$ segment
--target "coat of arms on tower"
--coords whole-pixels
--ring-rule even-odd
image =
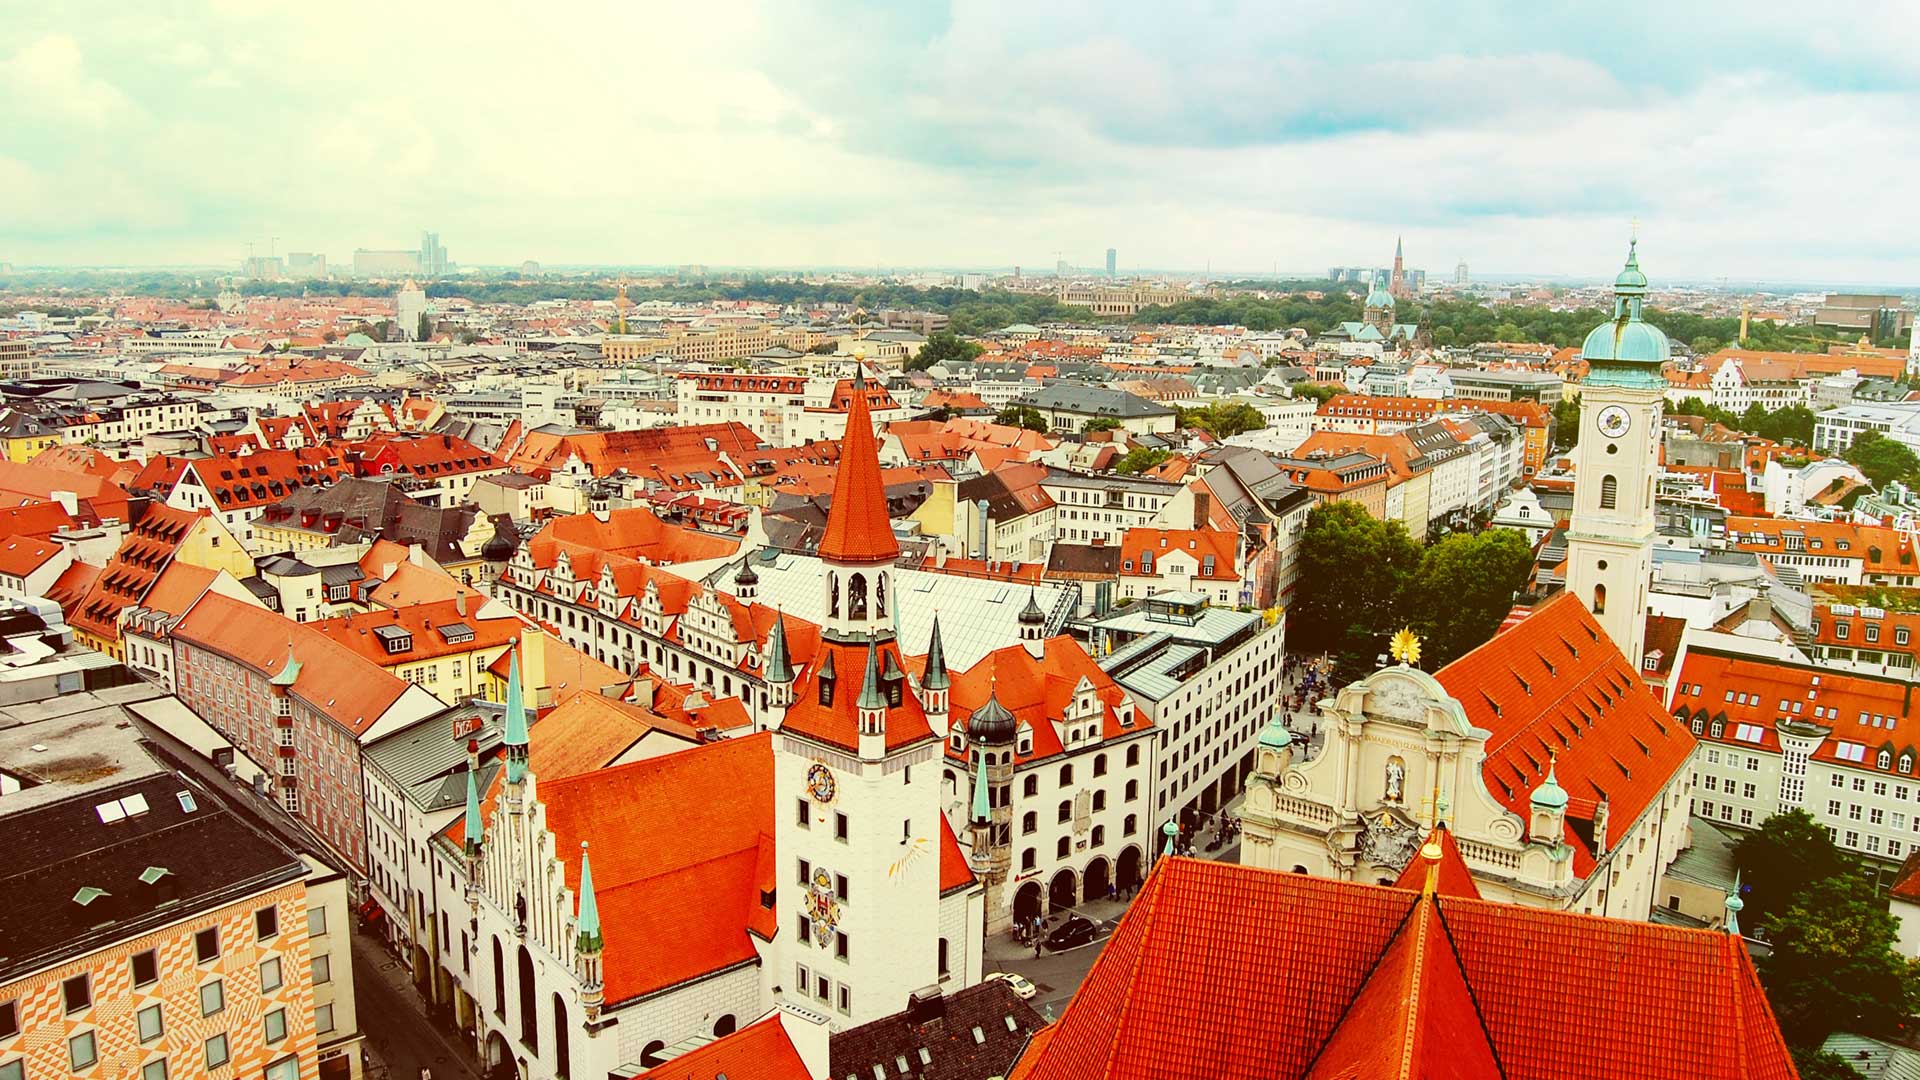
[[[1382,808],[1364,817],[1362,829],[1358,839],[1358,859],[1364,865],[1389,867],[1397,872],[1405,867],[1416,851],[1422,838],[1420,830],[1402,814],[1391,808]]]
[[[831,944],[839,916],[838,904],[833,885],[833,876],[824,868],[815,868],[806,899],[807,909],[816,943],[821,948]]]

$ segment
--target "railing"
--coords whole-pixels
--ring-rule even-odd
[[[1275,795],[1276,808],[1283,814],[1318,824],[1331,824],[1335,816],[1333,810],[1329,807],[1290,796]]]
[[[1518,853],[1499,849],[1481,842],[1456,837],[1456,842],[1464,858],[1470,862],[1474,862],[1503,869],[1517,871],[1520,866],[1520,858]]]

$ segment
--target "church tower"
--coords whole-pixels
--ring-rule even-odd
[[[1396,248],[1389,286],[1389,294],[1396,298],[1404,298],[1409,295],[1405,275],[1403,253],[1403,238],[1396,237]]]
[[[1660,425],[1666,384],[1662,369],[1671,352],[1666,334],[1642,319],[1648,280],[1638,265],[1636,239],[1615,282],[1614,318],[1591,331],[1581,349],[1590,370],[1581,383],[1579,440],[1573,455],[1576,489],[1568,536],[1567,588],[1580,598],[1632,664],[1638,666],[1643,656],[1647,591],[1651,580]]]
[[[775,984],[783,1001],[829,1016],[834,1031],[901,1011],[912,993],[941,981],[941,854],[946,826],[941,803],[941,765],[949,680],[943,659],[931,655],[918,692],[913,691],[895,634],[893,571],[900,552],[889,519],[864,375],[856,376],[827,522],[818,548],[822,612],[820,642],[803,669],[794,672],[783,625],[776,623],[768,666],[792,677],[773,700],[786,702],[775,737],[776,845],[788,886],[780,888]]]

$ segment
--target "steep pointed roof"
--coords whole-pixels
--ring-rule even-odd
[[[769,635],[765,679],[769,683],[791,683],[795,676],[789,651],[783,613],[776,615],[775,623]]]
[[[510,652],[509,673],[505,704],[506,720],[503,744],[507,749],[507,771],[510,783],[524,779],[529,735],[525,712],[518,658],[519,651],[516,646]]]
[[[951,682],[944,655],[944,647],[941,639],[937,612],[933,620],[925,667],[921,682],[922,688],[928,690],[943,690],[950,688]]]
[[[1443,822],[1429,833],[1420,850],[1423,854],[1430,848],[1438,847],[1439,855],[1434,890],[1437,895],[1480,899],[1481,895],[1460,853],[1451,830]],[[1429,860],[1414,857],[1408,864],[1396,881],[1394,887],[1419,891],[1425,888]]]
[[[867,398],[864,373],[856,376],[828,517],[818,552],[822,558],[851,562],[888,562],[898,557],[899,548],[888,518],[885,492]]]
[[[578,895],[578,912],[576,920],[578,951],[584,952],[598,950],[604,947],[589,858],[588,842],[583,840],[580,845],[580,863]]]
[[[479,849],[483,832],[482,819],[477,781],[476,770],[468,768],[466,780],[466,803],[463,822],[463,847],[471,854]]]
[[[874,643],[869,641],[865,670],[857,705],[860,709],[877,709],[886,707],[887,700],[880,688],[880,678],[879,655]]]

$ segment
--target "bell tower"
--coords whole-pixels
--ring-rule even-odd
[[[1580,387],[1580,432],[1573,459],[1576,482],[1575,500],[1568,533],[1567,588],[1579,597],[1636,669],[1643,655],[1648,587],[1651,577],[1660,430],[1666,384],[1662,369],[1671,352],[1666,334],[1642,318],[1648,280],[1638,265],[1636,239],[1615,282],[1614,318],[1591,331],[1581,349],[1589,370]]]

